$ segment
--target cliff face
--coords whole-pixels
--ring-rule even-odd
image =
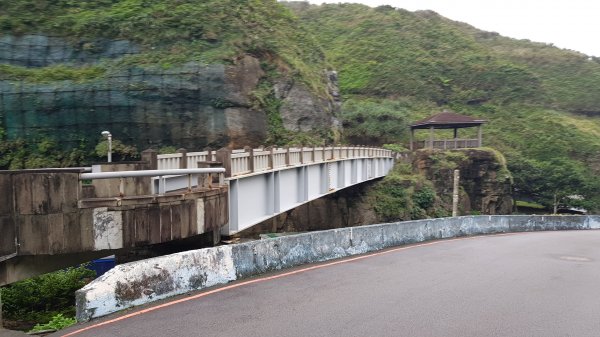
[[[265,76],[259,58],[243,54],[228,65],[191,62],[175,66],[165,64],[112,67],[97,76],[78,80],[46,78],[40,81],[25,79],[16,80],[0,72],[0,108],[1,126],[6,132],[8,139],[22,138],[31,141],[45,137],[53,138],[63,147],[77,147],[83,142],[96,143],[102,130],[110,130],[114,138],[141,148],[170,145],[195,150],[205,148],[256,146],[263,143],[267,137],[268,123],[267,115],[253,100],[253,93]],[[97,66],[104,61],[139,53],[139,48],[132,42],[120,40],[68,41],[58,38],[40,35],[27,35],[19,37],[7,35],[0,37],[0,64],[23,67],[34,70],[50,66],[63,65],[77,69]],[[319,98],[303,84],[289,80],[282,80],[272,88],[281,100],[280,111],[286,129],[294,131],[308,131],[318,128],[331,128],[335,125],[333,99]]]
[[[453,173],[455,168],[460,171],[460,202],[461,214],[469,214],[476,212],[483,214],[511,214],[513,202],[511,194],[512,189],[510,172],[506,169],[506,165],[502,155],[491,149],[465,149],[445,152],[437,151],[421,150],[416,152],[413,167],[417,172],[432,181],[437,194],[444,197],[446,203],[451,205],[451,198],[453,186]]]

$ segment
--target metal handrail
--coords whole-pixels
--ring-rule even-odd
[[[122,197],[125,195],[125,182],[124,178],[145,177],[158,177],[158,194],[161,195],[166,193],[166,181],[165,177],[170,176],[177,176],[188,175],[187,190],[192,191],[192,176],[199,174],[211,174],[216,173],[220,174],[219,180],[219,184],[223,184],[223,176],[225,172],[225,168],[194,168],[192,169],[176,169],[154,170],[124,171],[105,172],[85,173],[80,174],[79,180],[110,179],[119,178],[119,196]]]
[[[194,169],[176,169],[154,170],[125,171],[102,172],[90,173],[84,173],[80,174],[80,180],[97,179],[126,178],[131,177],[149,177],[156,176],[177,175],[196,174],[219,173],[225,173],[225,168],[196,168]]]

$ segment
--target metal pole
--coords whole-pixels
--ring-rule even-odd
[[[109,163],[112,162],[112,136],[110,133],[108,136],[108,161]]]
[[[109,163],[112,162],[112,134],[108,131],[102,131],[101,134],[102,136],[107,138],[108,146],[107,160]]]
[[[454,174],[453,195],[453,202],[452,213],[452,217],[456,217],[458,215],[458,211],[459,191],[459,170],[457,169],[455,171],[454,169]]]

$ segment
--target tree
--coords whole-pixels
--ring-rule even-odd
[[[583,167],[575,162],[561,157],[553,158],[547,161],[539,161],[527,158],[512,158],[510,165],[510,169],[515,178],[515,188],[518,194],[522,196],[527,196],[544,205],[553,209],[553,213],[557,213],[559,205],[569,205],[569,206],[582,205],[581,200],[590,200],[594,197],[593,188],[594,183],[591,182],[589,176]]]

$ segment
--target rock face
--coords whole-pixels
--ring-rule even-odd
[[[246,54],[233,61],[233,65],[189,63],[177,66],[161,65],[109,69],[103,76],[78,82],[66,80],[39,83],[26,81],[0,80],[0,125],[6,132],[9,139],[23,138],[32,141],[44,137],[54,138],[62,148],[77,147],[83,142],[95,143],[103,130],[109,130],[115,139],[143,148],[168,145],[195,150],[206,148],[257,146],[263,143],[267,137],[267,117],[264,111],[253,109],[252,94],[265,75],[259,59]],[[99,61],[139,53],[139,48],[129,41],[112,41],[108,40],[68,42],[59,38],[39,35],[27,35],[22,37],[0,36],[0,63],[35,68],[61,64],[68,66],[97,65]],[[282,103],[281,113],[288,129],[305,131],[317,128],[330,128],[333,124],[333,103],[326,99],[319,99],[300,83],[291,82],[288,89],[280,92]]]
[[[297,81],[290,79],[280,79],[274,86],[276,98],[282,100],[282,104],[280,110],[284,128],[291,131],[300,131],[305,132],[323,129],[339,128],[340,124],[334,115],[340,110],[339,88],[337,82],[337,73],[331,71],[326,74],[328,90],[331,98],[321,98],[312,93],[306,85]]]
[[[493,150],[479,149],[465,149],[446,152],[423,150],[417,151],[413,164],[413,168],[433,182],[437,194],[441,196],[451,196],[453,187],[453,173],[454,169],[460,170],[460,186],[461,190],[460,201],[461,214],[466,215],[476,212],[483,214],[511,214],[513,204],[512,195],[511,177],[503,161]]]

